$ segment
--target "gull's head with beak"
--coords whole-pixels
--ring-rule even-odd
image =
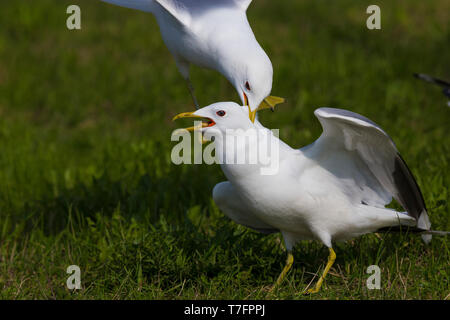
[[[184,118],[197,118],[202,121],[201,125],[186,128],[187,131],[199,130],[204,134],[209,131],[214,132],[218,132],[225,134],[227,129],[248,129],[253,127],[254,125],[250,120],[245,109],[233,102],[218,102],[220,103],[215,103],[200,109],[192,112],[187,112],[179,114],[172,119],[174,120]]]
[[[227,67],[223,68],[223,72],[236,89],[244,106],[246,107],[250,120],[254,122],[257,110],[269,108],[273,110],[276,104],[284,102],[284,98],[269,96],[272,89],[273,69],[271,61],[265,52],[260,47],[253,50],[238,50],[238,54],[233,55],[229,55],[234,60],[225,59],[227,62]]]

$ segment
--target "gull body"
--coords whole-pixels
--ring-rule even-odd
[[[419,192],[416,185],[395,185],[393,174],[405,174],[412,178],[409,170],[395,172],[395,161],[401,161],[392,140],[380,129],[370,122],[357,118],[355,114],[343,111],[348,120],[356,122],[348,125],[349,131],[355,124],[364,134],[365,130],[368,139],[365,146],[357,145],[362,142],[356,130],[353,137],[346,137],[338,132],[328,131],[312,144],[300,149],[294,149],[279,140],[279,170],[274,175],[261,175],[260,165],[250,164],[234,164],[222,163],[221,167],[228,181],[217,185],[213,191],[213,198],[223,212],[236,221],[256,230],[261,229],[265,231],[280,231],[283,235],[288,251],[300,240],[319,240],[330,248],[333,241],[346,240],[387,227],[403,225],[414,226],[421,220],[420,227],[427,231],[430,227],[427,212],[422,199],[416,199],[420,204],[410,212],[399,212],[383,207],[390,203],[394,195],[412,190]],[[362,152],[386,153],[385,147],[389,148],[388,153],[392,153],[392,163],[373,164],[383,168],[370,168],[370,164],[359,155],[357,148],[367,148]],[[329,127],[327,116],[334,121],[339,121],[342,110],[326,108],[317,109],[315,113],[322,120],[326,130],[340,130],[336,127]],[[256,154],[258,145],[249,143],[244,147]],[[375,163],[383,157],[376,154],[369,154]],[[257,128],[253,123],[248,121],[243,129]],[[275,135],[268,134],[269,139],[280,140]],[[216,145],[219,155],[224,146]],[[383,179],[390,180],[385,182],[386,188],[379,182]],[[404,206],[417,206],[416,204],[404,204]],[[381,144],[378,138],[382,138],[385,145]],[[373,172],[379,170],[379,178]],[[382,176],[387,173],[391,178]],[[264,127],[258,125],[259,131]],[[388,187],[394,192],[389,192]]]
[[[217,184],[213,190],[213,199],[221,210],[235,222],[264,233],[281,232],[289,254],[287,264],[276,283],[280,282],[292,264],[293,258],[290,252],[299,240],[318,240],[330,249],[330,257],[325,271],[312,292],[317,292],[335,257],[331,242],[350,239],[385,228],[410,227],[422,232],[425,241],[431,241],[430,221],[421,192],[406,164],[400,156],[391,138],[374,122],[358,114],[341,109],[321,108],[314,111],[324,130],[321,136],[314,143],[299,149],[292,148],[280,140],[260,124],[256,125],[251,122],[241,108],[236,108],[234,103],[225,102],[211,105],[195,112],[190,115],[210,119],[214,125],[202,128],[203,134],[214,136],[216,154],[223,160],[223,152],[230,152],[224,142],[231,129],[256,129],[266,131],[265,139],[270,140],[279,146],[275,161],[278,161],[278,170],[271,175],[262,175],[258,164],[241,164],[222,162],[221,167],[228,180]],[[257,153],[258,143],[245,143],[237,147],[236,153]],[[406,212],[399,212],[385,207],[394,197],[404,208]]]
[[[246,10],[252,0],[110,0],[102,0],[102,1],[122,6],[152,13],[157,20],[163,40],[175,59],[178,69],[187,82],[195,103],[197,104],[189,76],[189,68],[191,64],[215,70],[224,75],[236,89],[243,104],[249,106],[252,111],[256,110],[263,100],[269,96],[272,86],[273,70],[271,62],[267,55],[257,41],[247,19]]]

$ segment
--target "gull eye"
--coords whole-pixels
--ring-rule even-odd
[[[248,81],[246,81],[245,86],[248,91],[251,91],[250,85],[249,85]]]
[[[226,112],[222,110],[220,110],[216,112],[217,115],[221,117],[225,116]]]

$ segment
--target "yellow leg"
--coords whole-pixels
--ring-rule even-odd
[[[272,287],[270,291],[271,291],[279,285],[283,280],[288,271],[291,269],[294,259],[294,258],[291,252],[288,252],[287,261],[286,259],[286,264],[279,276],[276,282]]]
[[[328,262],[322,275],[317,282],[314,288],[312,288],[306,291],[305,294],[317,293],[320,289],[323,282],[327,274],[334,262],[336,258],[336,255],[333,249],[331,248],[329,248],[330,253],[328,258]]]

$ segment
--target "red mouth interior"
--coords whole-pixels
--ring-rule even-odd
[[[244,91],[243,93],[245,105],[248,105],[248,99],[246,94],[245,93]]]
[[[211,127],[215,125],[216,124],[213,120],[209,119],[208,120],[206,124],[208,124],[204,127]]]

